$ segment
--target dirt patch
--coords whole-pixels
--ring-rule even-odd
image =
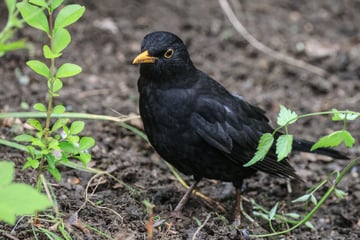
[[[64,53],[65,59],[61,60],[77,63],[83,67],[83,73],[75,78],[65,80],[61,96],[57,99],[71,111],[113,115],[115,110],[123,114],[138,113],[136,84],[139,69],[130,63],[139,51],[141,40],[146,33],[157,30],[166,30],[176,33],[184,39],[195,64],[227,87],[230,91],[238,93],[267,110],[270,118],[275,120],[280,103],[300,113],[328,110],[332,108],[359,110],[360,68],[360,21],[358,1],[309,1],[305,2],[280,0],[265,1],[240,1],[239,18],[252,34],[267,46],[313,64],[326,70],[329,74],[324,77],[278,62],[256,50],[237,34],[225,17],[217,1],[189,1],[185,0],[169,1],[128,1],[110,0],[102,2],[91,0],[79,1],[88,9],[80,22],[70,27],[73,42]],[[98,143],[93,150],[93,166],[102,169],[115,169],[112,174],[131,186],[131,190],[107,178],[97,188],[91,200],[118,212],[120,217],[105,208],[101,209],[88,204],[79,214],[81,221],[116,239],[146,239],[145,221],[149,218],[142,200],[147,199],[155,205],[154,214],[163,217],[172,210],[184,192],[184,188],[177,182],[164,163],[140,137],[114,123],[89,121],[86,127],[86,133],[94,137]],[[164,227],[156,229],[155,236],[160,239],[191,239],[199,227],[197,221],[207,222],[197,235],[195,239],[239,239],[239,234],[230,225],[234,192],[229,184],[204,180],[199,187],[202,192],[221,202],[228,211],[224,213],[215,212],[193,197],[184,210],[184,218],[168,231]],[[360,239],[360,195],[359,168],[354,168],[341,184],[340,188],[349,193],[345,199],[330,198],[311,221],[317,230],[311,231],[305,227],[293,232],[288,239]],[[346,161],[326,161],[307,154],[292,156],[291,162],[306,183],[293,185],[294,193],[288,194],[285,180],[271,177],[261,173],[248,181],[246,196],[254,199],[268,209],[280,200],[283,211],[300,211],[301,207],[291,207],[291,201],[330,173],[345,166]],[[21,111],[21,101],[31,105],[44,100],[46,87],[45,81],[32,73],[24,64],[29,57],[28,52],[12,52],[0,59],[0,106],[3,111]],[[92,175],[64,168],[62,182],[56,186],[60,212],[71,214],[83,204],[85,187]],[[294,134],[312,140],[341,127],[323,116],[303,121],[290,129]],[[25,154],[0,145],[0,158],[18,163],[17,181],[34,183],[34,173],[30,171],[20,171]],[[34,29],[24,28],[19,34],[28,38],[35,46],[34,58],[41,58],[41,45],[47,39]],[[15,229],[15,236],[21,239],[28,239],[32,234],[28,222],[22,221]],[[107,239],[91,230],[87,234],[75,228],[71,232],[74,239]],[[255,233],[264,232],[268,227],[266,222],[259,221],[262,227],[257,227],[243,218],[243,227]],[[3,125],[0,132],[0,138],[11,139],[16,135],[12,129]],[[358,141],[360,124],[357,122],[350,124],[350,130]],[[20,82],[15,71],[29,77],[29,82]],[[347,151],[352,156],[358,156],[359,146]],[[245,201],[245,211],[252,213],[251,204]],[[10,232],[11,227],[0,224],[0,228]],[[75,177],[81,180],[77,185],[70,180]],[[189,177],[184,177],[189,183],[193,180]]]

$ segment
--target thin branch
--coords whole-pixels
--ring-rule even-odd
[[[289,64],[308,71],[323,77],[327,74],[325,70],[300,60],[295,59],[289,56],[285,55],[270,48],[266,46],[257,40],[254,36],[250,34],[240,21],[236,16],[229,3],[227,0],[218,0],[221,7],[231,23],[236,30],[245,40],[249,42],[249,44],[259,51],[260,51],[274,58],[279,61]]]
[[[99,179],[93,189],[93,190],[90,194],[88,193],[89,189],[89,188],[94,180],[103,175],[107,175],[109,173],[105,172],[100,172],[91,177],[91,178],[88,182],[85,189],[84,194],[84,199],[85,199],[83,203],[76,212],[80,212],[86,205],[88,203],[90,203],[93,207],[110,211],[120,218],[122,223],[123,219],[123,218],[118,212],[111,208],[97,205],[97,204],[90,200],[90,198],[94,195],[97,188],[100,183]]]
[[[198,227],[192,238],[192,240],[195,240],[197,235],[206,224],[210,218],[211,217],[211,213],[209,213],[202,225]]]

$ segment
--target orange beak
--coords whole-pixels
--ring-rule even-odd
[[[157,58],[149,55],[149,53],[147,49],[146,51],[144,51],[135,57],[135,58],[132,63],[133,64],[152,63],[154,63],[155,62]]]

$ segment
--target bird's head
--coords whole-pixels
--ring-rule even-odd
[[[141,45],[141,53],[133,60],[132,64],[140,64],[140,74],[150,79],[155,80],[174,78],[176,76],[186,73],[195,69],[192,63],[185,45],[181,39],[174,34],[169,32],[159,31],[147,34],[144,38]]]

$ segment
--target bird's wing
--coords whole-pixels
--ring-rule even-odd
[[[249,161],[255,153],[259,140],[263,133],[274,131],[268,123],[268,120],[262,110],[240,99],[230,95],[222,95],[221,97],[212,95],[202,95],[197,98],[194,110],[191,116],[191,126],[204,141],[211,146],[219,150],[232,161],[238,164],[242,165]],[[251,167],[252,168],[280,176],[298,178],[293,169],[286,160],[278,162],[274,146],[269,152],[266,158]]]
[[[229,94],[225,94],[220,96],[208,95],[201,95],[197,98],[193,112],[191,116],[191,126],[207,143],[221,151],[228,154],[232,153],[234,146],[234,144],[243,148],[248,152],[255,152],[259,138],[265,130],[271,131],[271,127],[267,123],[267,118],[262,114],[258,108],[252,108],[252,106],[246,102],[236,98]]]

